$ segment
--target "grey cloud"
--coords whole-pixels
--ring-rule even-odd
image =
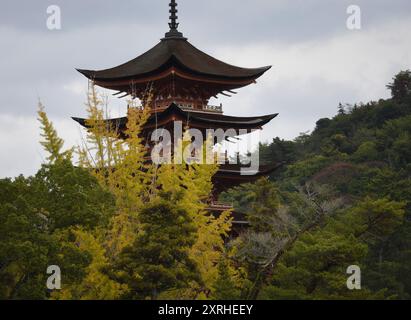
[[[179,13],[182,30],[194,38],[196,37],[217,43],[227,41],[242,42],[267,41],[267,40],[288,42],[317,37],[321,38],[339,32],[345,32],[346,7],[354,2],[349,0],[212,0],[205,1],[196,0],[179,0]],[[168,15],[168,0],[80,0],[34,0],[3,0],[0,15],[0,25],[45,33],[46,8],[51,4],[56,4],[61,7],[63,14],[64,31],[69,32],[74,30],[98,26],[116,24],[143,24],[153,29],[157,29],[160,25],[165,32]],[[364,28],[370,27],[387,20],[397,19],[409,15],[411,4],[409,0],[358,0],[354,3],[361,6],[364,16]],[[130,32],[128,37],[133,38],[134,34]],[[152,33],[154,37],[159,35]]]

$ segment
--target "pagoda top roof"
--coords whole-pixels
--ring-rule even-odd
[[[196,75],[214,78],[231,79],[256,79],[272,67],[270,66],[259,68],[243,68],[231,65],[214,58],[198,49],[187,41],[181,34],[180,36],[171,36],[163,38],[157,45],[145,53],[130,61],[116,67],[99,71],[76,69],[81,73],[91,80],[104,81],[121,80],[137,78],[141,78],[165,71],[170,68],[175,67]]]

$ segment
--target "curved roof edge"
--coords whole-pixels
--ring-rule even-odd
[[[144,77],[173,66],[187,70],[195,74],[216,78],[241,79],[255,79],[259,77],[269,70],[273,66],[268,66],[257,68],[245,68],[239,67],[226,63],[211,56],[198,49],[184,38],[170,37],[172,38],[163,38],[158,44],[148,51],[138,57],[116,67],[97,71],[82,69],[75,69],[91,80],[106,81],[120,80]]]
[[[191,112],[183,110],[175,104],[171,104],[170,107],[157,115],[157,120],[155,115],[153,115],[147,120],[146,126],[150,126],[151,122],[160,121],[174,114],[179,114],[183,117],[188,118],[192,121],[203,123],[215,124],[212,126],[216,128],[216,124],[224,124],[223,128],[232,125],[238,128],[243,125],[245,129],[252,127],[258,128],[265,125],[278,116],[279,113],[255,117],[237,117],[221,115],[220,114],[204,113]],[[125,128],[127,121],[127,117],[122,117],[120,118],[108,119],[104,122],[110,123],[112,127],[118,128],[121,130]],[[87,129],[86,119],[73,117],[72,119]]]

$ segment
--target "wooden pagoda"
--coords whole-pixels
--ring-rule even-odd
[[[236,117],[223,115],[222,105],[212,107],[209,103],[210,98],[216,97],[220,94],[228,96],[236,94],[235,90],[255,83],[258,78],[271,68],[270,66],[251,69],[234,66],[218,60],[194,47],[178,30],[177,3],[173,0],[170,3],[170,29],[156,46],[145,53],[130,61],[113,68],[97,71],[79,69],[77,70],[100,87],[116,91],[115,95],[121,98],[128,96],[140,99],[144,105],[150,107],[152,114],[145,126],[143,134],[148,138],[155,129],[160,128],[172,129],[173,121],[182,121],[187,127],[200,129],[204,134],[207,129],[234,129],[238,134],[260,129],[278,115],[276,114],[248,117]],[[226,164],[221,166],[214,178],[214,201],[220,192],[240,184],[253,181],[274,171],[278,166],[262,167],[253,175],[241,176],[241,164],[235,165]],[[121,132],[126,129],[127,117],[106,120]],[[217,212],[227,209],[227,205],[212,201],[210,205],[210,211]],[[72,118],[77,122],[86,128],[86,119]],[[146,101],[147,88],[151,88],[151,99]],[[241,223],[241,218],[237,218],[237,223]]]

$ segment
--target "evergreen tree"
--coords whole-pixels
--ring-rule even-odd
[[[410,96],[411,92],[411,71],[409,70],[405,70],[407,71],[402,71],[393,78],[393,82],[388,85],[387,84],[387,88],[391,90],[392,96],[395,99],[399,101],[404,101],[404,99]]]
[[[232,276],[228,262],[227,257],[220,260],[218,267],[218,277],[213,286],[213,290],[212,297],[215,300],[235,300],[240,299],[241,293]]]
[[[86,252],[82,252],[75,244],[75,238],[69,229],[56,229],[52,218],[53,214],[50,206],[43,206],[38,202],[45,203],[44,198],[50,204],[53,200],[53,193],[40,192],[37,186],[46,183],[37,177],[27,179],[20,177],[13,180],[0,180],[0,299],[46,299],[50,296],[46,286],[47,275],[46,271],[48,266],[53,265],[59,266],[63,274],[63,286],[67,286],[82,280],[86,273],[85,269],[90,262],[90,255]],[[83,221],[80,210],[75,220],[71,220],[67,225],[87,224],[87,212]],[[60,199],[60,206],[69,206],[75,195],[65,192],[66,199]],[[90,211],[93,203],[89,203]],[[93,209],[98,210],[96,205]]]
[[[369,248],[369,244],[377,242],[393,233],[401,222],[404,212],[404,203],[393,202],[386,199],[377,200],[367,199],[337,216],[328,219],[326,226],[304,234],[286,254],[274,271],[272,285],[264,289],[261,297],[272,299],[373,299],[386,297],[385,290],[377,290],[373,291],[363,282],[363,290],[357,291],[351,291],[347,289],[346,284],[347,277],[346,272],[347,267],[351,265],[359,265],[365,273],[365,263]]]
[[[189,257],[188,250],[195,243],[196,233],[195,226],[187,211],[175,207],[168,199],[157,199],[151,203],[139,212],[139,217],[141,224],[141,228],[133,244],[125,248],[122,252],[112,271],[115,278],[129,287],[130,291],[126,297],[131,298],[144,299],[148,297],[155,300],[163,291],[187,287],[191,281],[201,281],[194,261]]]

